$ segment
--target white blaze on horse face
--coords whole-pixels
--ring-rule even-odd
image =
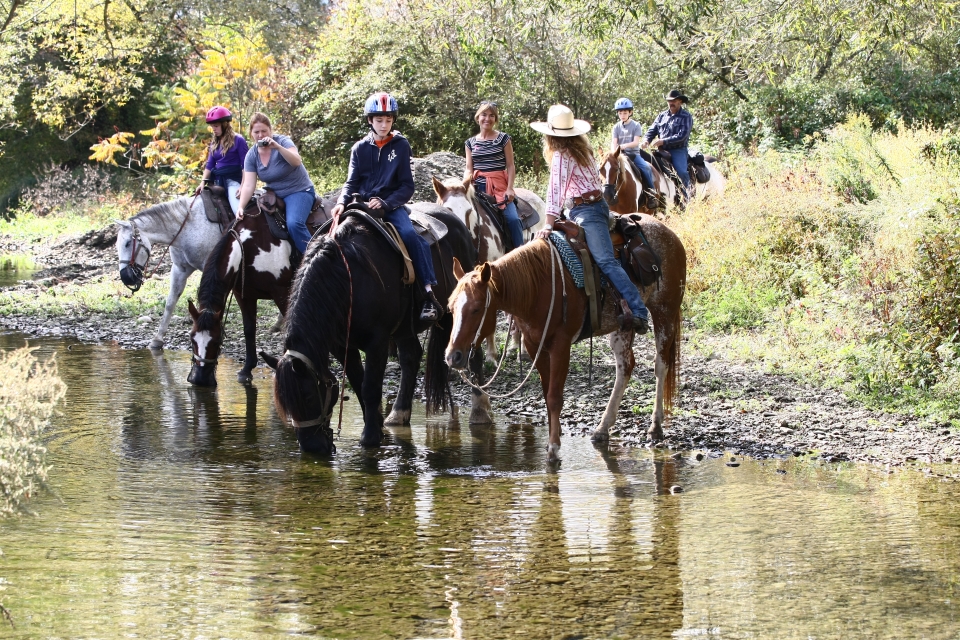
[[[205,330],[197,333],[192,338],[196,346],[196,353],[199,358],[203,359],[207,359],[207,352],[206,350],[212,338],[209,332]],[[202,367],[205,363],[196,363]]]
[[[463,320],[463,309],[469,300],[466,291],[461,291],[454,304],[454,312],[453,310],[454,323],[449,344],[452,344],[458,340]]]
[[[290,267],[290,256],[292,251],[290,242],[285,241],[281,241],[277,244],[271,244],[267,250],[259,249],[257,254],[253,261],[252,266],[257,272],[264,273],[269,273],[277,279],[279,279],[283,270]]]
[[[252,237],[252,231],[248,229],[244,229],[239,233],[240,239],[239,244],[236,240],[232,243],[226,271],[227,275],[240,268],[240,264],[242,259],[243,250],[241,245]]]

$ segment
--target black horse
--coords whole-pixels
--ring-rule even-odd
[[[292,285],[283,339],[285,351],[279,358],[260,352],[265,362],[275,370],[274,399],[280,418],[294,424],[302,450],[325,454],[333,450],[330,417],[337,399],[335,379],[328,367],[330,355],[342,362],[346,353],[346,377],[357,392],[365,420],[360,444],[365,447],[380,447],[384,420],[380,409],[383,381],[391,337],[396,344],[401,372],[400,390],[386,424],[408,424],[422,350],[417,334],[428,327],[419,320],[418,285],[402,285],[404,261],[379,230],[372,228],[376,223],[353,213],[352,207],[370,213],[363,205],[350,205],[334,235],[317,235],[312,239]],[[430,249],[439,283],[434,289],[438,300],[445,300],[457,284],[452,270],[453,257],[466,264],[475,264],[475,250],[468,230],[457,217],[437,205],[419,205],[415,208],[445,223],[448,233]],[[424,382],[428,412],[444,409],[449,398],[448,370],[443,353],[452,328],[452,319],[448,313],[430,331]],[[365,363],[361,366],[360,351],[365,352]],[[349,333],[349,349],[343,345]]]

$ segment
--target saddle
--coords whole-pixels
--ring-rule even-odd
[[[710,179],[710,173],[706,163],[711,162],[715,162],[716,158],[712,156],[705,156],[699,151],[694,154],[688,154],[688,171],[690,178],[691,184],[702,183],[707,183]],[[671,177],[678,189],[682,188],[682,183],[672,163],[671,155],[666,151],[658,149],[653,155],[656,167],[663,173]]]
[[[285,216],[286,206],[283,200],[271,189],[258,190],[254,197],[257,207],[264,215],[273,236],[279,240],[291,240],[286,224]],[[326,199],[317,194],[314,203],[306,222],[308,231],[313,235],[325,223],[331,219],[332,199]]]
[[[642,214],[635,213],[627,215],[617,215],[610,233],[615,255],[629,276],[643,287],[658,285],[662,274],[660,257],[653,249],[642,230]],[[608,286],[617,298],[621,308],[629,315],[629,308],[618,291],[607,282],[593,260],[582,227],[569,220],[558,220],[555,224],[555,229],[563,234],[581,262],[583,270],[583,287],[588,298],[588,303],[584,327],[578,340],[588,337],[600,327],[600,318],[604,300],[604,291]]]
[[[206,185],[201,192],[201,199],[203,203],[206,216],[209,222],[220,225],[221,229],[232,223],[235,217],[225,188],[218,185]]]
[[[511,245],[509,232],[507,234],[506,222],[503,211],[498,205],[494,197],[489,194],[481,192],[476,192],[477,200],[493,222],[507,245]],[[522,230],[527,230],[540,222],[540,215],[533,205],[517,196],[514,200]]]

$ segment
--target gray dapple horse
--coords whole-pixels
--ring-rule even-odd
[[[221,237],[222,231],[219,225],[208,221],[201,198],[181,197],[174,200],[158,204],[145,209],[126,221],[114,221],[118,226],[117,247],[121,280],[134,292],[141,287],[151,255],[152,247],[157,243],[169,245],[169,252],[172,262],[169,292],[157,332],[149,344],[150,349],[161,349],[176,304],[183,292],[188,277],[195,271],[202,269],[205,259]]]

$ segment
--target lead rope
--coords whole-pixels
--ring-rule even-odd
[[[509,392],[501,395],[487,394],[490,398],[503,399],[513,396],[523,387],[529,378],[542,351],[550,324],[556,299],[556,277],[557,266],[560,266],[561,280],[565,291],[565,282],[562,265],[559,265],[560,259],[556,249],[552,243],[547,241],[551,249],[551,300],[540,343],[537,352],[525,377],[516,388]],[[467,378],[463,370],[459,370],[460,376],[468,385],[477,390],[484,391],[493,379],[482,387],[475,384]],[[500,365],[494,375],[494,379],[500,369]]]
[[[343,405],[344,401],[345,379],[349,349],[349,341],[352,319],[353,290],[352,283],[352,274],[347,260],[341,246],[334,238],[334,242],[337,246],[340,253],[348,274],[349,290],[349,304],[347,318],[347,330],[345,344],[345,352],[342,367],[340,386],[339,415],[338,420],[338,427],[335,439],[339,440],[342,426]]]

